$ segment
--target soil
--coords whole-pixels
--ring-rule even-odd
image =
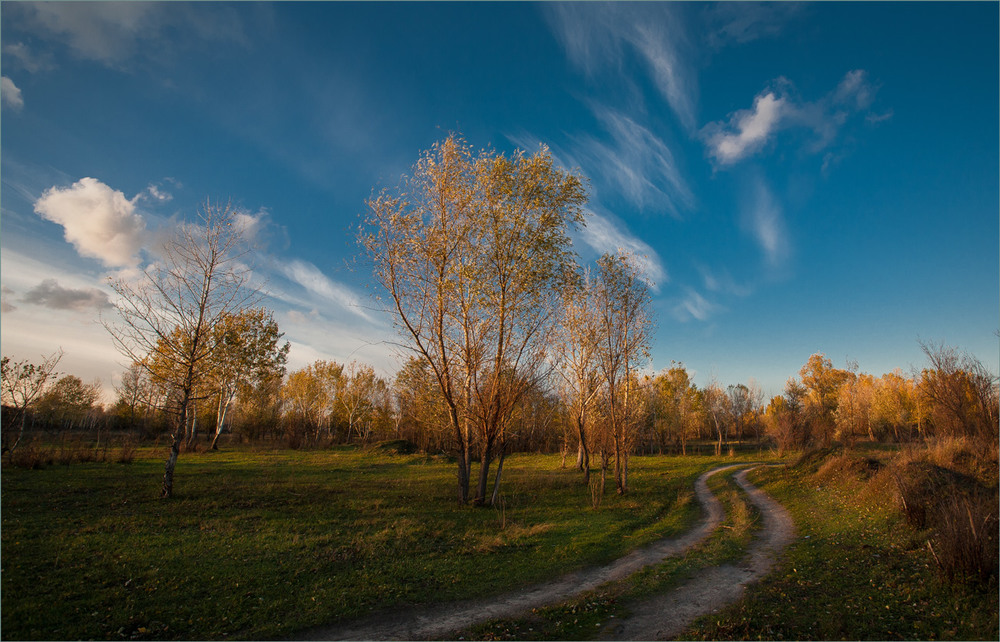
[[[694,529],[677,538],[664,539],[634,551],[608,565],[570,573],[555,580],[509,593],[482,599],[377,614],[357,622],[313,629],[296,635],[297,640],[393,640],[454,639],[456,631],[471,627],[490,619],[515,617],[538,607],[560,603],[609,582],[621,579],[643,568],[684,553],[707,538],[721,523],[725,513],[721,504],[709,489],[706,481],[714,474],[748,464],[739,464],[713,469],[701,475],[695,483],[695,494],[705,513]],[[794,531],[791,518],[783,508],[746,481],[746,470],[734,476],[763,514],[762,534],[750,545],[744,565],[720,566],[706,571],[698,578],[670,593],[632,606],[634,617],[619,621],[602,632],[605,639],[663,639],[677,634],[697,616],[714,610],[739,598],[746,585],[764,575],[770,568],[777,554],[792,539]]]

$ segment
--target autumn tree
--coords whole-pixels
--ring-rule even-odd
[[[648,358],[652,327],[652,320],[649,313],[650,297],[648,288],[627,255],[604,254],[597,262],[594,300],[598,318],[596,359],[605,390],[608,426],[615,465],[614,474],[617,494],[625,494],[628,488],[628,463],[635,436],[636,412],[638,405],[638,367]]]
[[[43,393],[34,404],[35,411],[51,424],[56,424],[71,430],[75,426],[81,425],[87,418],[101,394],[101,384],[98,379],[90,384],[84,384],[80,378],[73,375],[65,375]]]
[[[252,308],[229,314],[223,315],[211,330],[212,356],[207,365],[207,376],[218,398],[215,433],[212,442],[212,450],[217,449],[219,438],[223,430],[229,409],[238,393],[250,394],[261,382],[283,376],[290,346],[288,342],[280,343],[283,336],[271,312],[263,308]]]
[[[686,446],[689,439],[697,436],[700,422],[700,407],[698,391],[691,381],[689,374],[683,364],[677,364],[658,373],[649,380],[647,386],[650,399],[650,423],[659,444],[661,454],[664,445],[669,442],[673,443],[682,454],[686,455]]]
[[[338,426],[341,407],[339,399],[344,387],[344,366],[334,361],[319,360],[289,374],[281,389],[281,396],[284,413],[293,437],[295,433],[303,429],[317,442],[324,431],[328,440],[334,440],[334,428]]]
[[[590,472],[590,451],[588,427],[588,417],[601,389],[597,358],[598,320],[594,298],[595,290],[588,270],[577,278],[568,281],[564,287],[560,316],[552,346],[553,355],[559,377],[559,388],[574,428],[577,441],[577,468],[583,472],[583,482],[589,484]]]
[[[373,367],[367,364],[352,361],[343,372],[342,383],[337,398],[346,419],[348,439],[355,434],[361,442],[367,442],[380,419],[386,418],[389,413],[387,394],[388,386],[386,382],[375,374]]]
[[[827,445],[833,440],[835,428],[835,414],[838,403],[838,395],[840,387],[852,374],[848,371],[834,368],[830,360],[820,353],[812,354],[800,371],[800,376],[806,391],[804,411],[810,426],[813,438],[822,444]]]
[[[197,223],[182,223],[159,249],[158,260],[143,270],[138,280],[123,277],[111,280],[110,285],[117,295],[118,322],[104,322],[117,349],[133,363],[151,364],[150,355],[171,366],[161,371],[169,374],[163,383],[170,388],[175,422],[160,495],[166,498],[172,497],[174,472],[191,409],[191,403],[214,348],[210,333],[223,319],[251,307],[259,295],[249,284],[251,269],[245,262],[249,250],[245,244],[245,220],[231,204],[221,206],[207,201],[199,211]]]
[[[4,355],[0,361],[0,397],[4,406],[14,409],[9,417],[7,412],[3,412],[2,451],[13,453],[23,437],[28,406],[34,402],[43,392],[50,379],[56,376],[55,369],[64,354],[61,348],[37,364],[31,363],[26,360],[14,361]],[[16,438],[14,434],[15,426],[17,431]]]
[[[998,402],[997,377],[973,356],[942,344],[920,343],[929,363],[920,373],[920,391],[929,406],[931,417],[935,430],[944,435],[966,437],[984,449],[996,452],[998,440]]]
[[[731,403],[730,398],[720,384],[713,380],[702,392],[702,401],[705,412],[715,430],[717,439],[714,453],[718,456],[722,454],[724,440],[728,439],[729,422],[731,417]]]
[[[546,148],[530,156],[518,151],[509,157],[491,150],[475,151],[454,135],[431,147],[392,193],[386,190],[368,200],[368,215],[359,239],[372,259],[375,277],[389,297],[389,309],[412,351],[428,362],[447,406],[458,466],[458,500],[463,503],[469,500],[471,445],[470,432],[475,431],[481,461],[475,503],[485,503],[489,468],[496,454],[503,453],[504,433],[516,404],[529,388],[544,360],[562,278],[572,260],[568,228],[583,221],[584,186],[578,176],[558,169]]]
[[[410,440],[426,451],[437,451],[444,450],[449,436],[447,431],[449,414],[447,404],[441,395],[439,386],[426,360],[412,356],[407,359],[397,373],[392,386],[397,405],[398,433],[400,437]]]

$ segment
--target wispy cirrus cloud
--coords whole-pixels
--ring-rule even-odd
[[[629,75],[624,71],[632,55],[640,61],[657,90],[668,103],[681,125],[688,131],[695,130],[698,92],[697,78],[687,50],[690,46],[679,7],[662,3],[621,4],[617,3],[553,3],[547,6],[550,23],[556,36],[563,45],[568,59],[590,78],[595,79],[605,72],[620,78]]]
[[[46,54],[39,54],[32,50],[29,46],[22,42],[6,43],[2,49],[3,55],[6,57],[5,64],[13,63],[16,66],[30,73],[35,73],[52,69],[54,65],[51,60],[51,56]]]
[[[621,222],[614,221],[611,217],[601,215],[591,212],[587,219],[587,225],[581,231],[581,238],[586,244],[599,253],[619,253],[625,256],[654,292],[659,293],[661,286],[669,281],[668,273],[660,257],[650,245],[630,233]]]
[[[803,4],[794,2],[720,2],[706,5],[703,14],[706,31],[706,39],[710,47],[718,49],[730,44],[742,44],[765,38],[779,35],[790,21],[803,12]]]
[[[589,169],[606,181],[612,182],[619,192],[633,205],[642,210],[661,208],[678,218],[682,209],[691,208],[695,200],[692,192],[681,174],[674,156],[666,143],[650,129],[622,112],[600,105],[593,105],[593,111],[611,137],[608,141],[602,141],[592,137],[583,138],[578,141],[579,157]]]
[[[298,259],[285,262],[280,261],[276,262],[277,268],[285,277],[303,287],[308,293],[323,300],[331,302],[348,311],[369,321],[374,321],[370,315],[362,307],[360,298],[349,288],[330,279],[312,263]]]
[[[802,148],[808,153],[814,154],[826,150],[834,143],[849,120],[861,115],[872,125],[887,117],[870,112],[878,87],[869,78],[867,72],[859,69],[847,72],[835,88],[816,101],[805,101],[796,97],[792,83],[783,77],[778,79],[755,97],[751,108],[734,112],[724,121],[715,121],[702,128],[701,135],[706,145],[708,154],[721,166],[733,165],[760,152],[783,130],[798,130],[813,134]]]
[[[685,287],[683,295],[678,302],[674,304],[671,311],[675,319],[682,322],[687,322],[692,320],[707,321],[714,315],[725,310],[723,306],[708,300],[696,290],[690,287]]]
[[[763,253],[767,265],[771,268],[777,268],[784,264],[792,251],[785,223],[783,210],[766,184],[760,179],[754,181],[748,197],[744,199],[748,204],[744,216],[745,224]]]
[[[4,9],[17,19],[21,27],[35,37],[64,45],[77,57],[98,62],[113,68],[128,67],[131,59],[140,58],[149,61],[162,57],[168,49],[194,41],[228,42],[245,43],[248,39],[243,30],[239,12],[225,6],[215,6],[208,10],[183,3],[145,2],[41,2],[37,3],[16,3]],[[15,55],[37,68],[48,64],[48,52],[30,53],[20,42],[21,49],[12,50]]]

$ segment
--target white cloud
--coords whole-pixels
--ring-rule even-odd
[[[149,198],[161,203],[167,202],[173,199],[173,195],[170,193],[163,190],[158,186],[154,184],[150,184],[142,194],[142,196]]]
[[[589,77],[593,78],[606,69],[617,78],[627,77],[623,70],[628,60],[627,52],[633,52],[646,67],[654,85],[667,102],[682,126],[691,132],[696,123],[697,80],[693,68],[685,54],[687,45],[686,30],[678,14],[679,9],[663,3],[620,4],[616,3],[552,3],[547,5],[550,22],[558,39],[562,42],[569,60]]]
[[[713,315],[723,310],[723,307],[708,300],[692,288],[685,288],[685,296],[673,308],[672,313],[677,320],[684,322],[694,319],[701,321],[706,321]]]
[[[721,164],[732,164],[755,152],[763,146],[778,127],[783,116],[786,105],[785,99],[779,97],[773,92],[769,91],[756,97],[752,109],[738,111],[731,116],[727,125],[712,123],[703,130],[706,135],[709,152]]]
[[[127,200],[122,192],[115,190],[96,179],[87,177],[78,181],[68,188],[53,187],[47,190],[35,204],[34,211],[47,220],[63,225],[65,239],[73,245],[80,255],[98,259],[108,267],[134,267],[138,262],[138,254],[146,236],[146,227],[143,218],[136,210],[134,201]]]
[[[582,240],[598,253],[622,253],[640,274],[654,292],[659,292],[659,286],[670,281],[667,272],[660,258],[652,247],[640,239],[617,227],[609,218],[593,213],[587,218],[587,225],[581,231]]]
[[[5,63],[13,62],[29,73],[36,73],[54,68],[48,56],[38,55],[29,50],[28,46],[21,42],[5,44],[2,49],[3,53],[6,58]]]
[[[719,121],[710,123],[701,129],[701,134],[707,145],[708,153],[720,165],[732,165],[760,151],[779,131],[797,129],[812,133],[812,139],[803,147],[808,154],[818,154],[833,145],[848,122],[862,113],[869,124],[876,124],[886,118],[870,112],[878,87],[870,81],[865,70],[852,70],[847,73],[833,90],[818,100],[811,102],[797,100],[791,96],[791,83],[782,77],[775,81],[775,88],[767,89],[755,96],[753,108],[732,113],[727,122]]]
[[[576,157],[588,174],[611,183],[622,196],[638,209],[665,211],[676,217],[680,216],[681,209],[692,208],[695,198],[679,170],[672,152],[659,136],[627,115],[602,105],[593,105],[592,109],[610,135],[610,141],[601,141],[589,136],[575,141],[577,149]]]
[[[17,111],[23,108],[24,103],[21,91],[10,78],[3,76],[0,79],[0,96],[2,96],[2,103],[7,106]]]
[[[80,3],[71,2],[67,3],[34,3],[24,8],[34,23],[62,39],[72,49],[82,57],[104,62],[117,60],[133,49],[139,36],[152,27],[154,16],[159,11],[155,3],[127,2]]]
[[[362,308],[360,299],[347,287],[333,281],[324,275],[315,265],[298,259],[278,264],[279,270],[289,279],[297,283],[313,295],[334,303],[347,310],[369,321],[374,321]]]
[[[767,264],[771,267],[778,267],[783,264],[790,254],[790,245],[785,227],[783,211],[763,181],[759,180],[754,183],[753,192],[748,200],[751,204],[746,216],[750,231],[763,253]]]

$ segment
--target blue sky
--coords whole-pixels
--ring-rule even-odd
[[[391,320],[376,310],[352,229],[373,189],[395,185],[424,149],[453,131],[504,152],[546,144],[561,164],[590,178],[590,224],[573,238],[582,262],[619,247],[631,250],[652,286],[657,325],[652,368],[684,362],[700,384],[756,381],[772,395],[817,351],[843,368],[849,358],[873,375],[923,364],[918,338],[967,349],[997,372],[1000,248],[998,3],[502,3],[111,3],[3,3],[1,8],[0,237],[3,354],[32,360],[61,346],[67,352],[60,369],[113,386],[124,365],[97,319],[113,313],[105,278],[142,267],[153,239],[208,199],[233,199],[253,218],[262,247],[255,268],[268,282],[268,303],[293,346],[289,365],[297,368],[319,358],[367,360],[387,375],[396,369]]]

